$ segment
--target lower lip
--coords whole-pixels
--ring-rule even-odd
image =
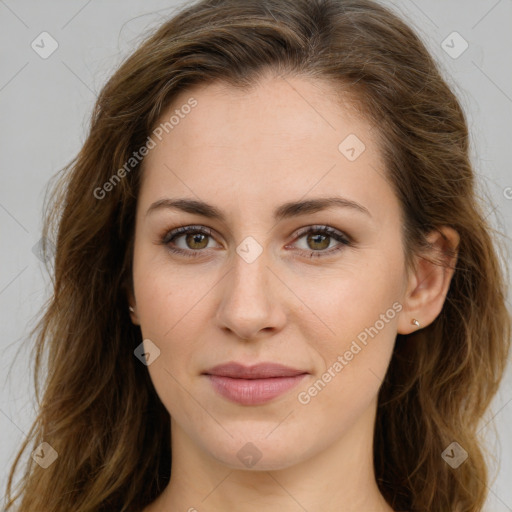
[[[231,401],[244,405],[256,405],[265,403],[285,393],[297,385],[307,374],[301,374],[296,376],[255,379],[244,379],[232,378],[214,375],[207,375],[214,389],[221,395]]]

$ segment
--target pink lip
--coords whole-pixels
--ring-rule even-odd
[[[244,405],[258,405],[269,401],[296,386],[308,372],[272,363],[263,363],[248,367],[233,362],[213,367],[204,373],[209,379],[214,389],[222,396],[234,402]]]

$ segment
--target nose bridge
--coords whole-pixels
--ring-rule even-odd
[[[270,263],[269,250],[265,250],[254,240],[249,237],[239,244],[230,264],[231,268],[228,274],[222,291],[223,295],[217,314],[217,318],[222,328],[227,328],[243,339],[248,339],[254,336],[263,329],[280,327],[284,317],[282,313],[282,305],[275,295],[276,289],[272,286],[273,274],[267,267]]]
[[[270,273],[266,266],[269,264],[268,250],[264,251],[262,247],[258,250],[254,243],[243,241],[236,249],[237,254],[233,256],[231,276],[229,280],[229,292],[228,297],[232,299],[235,307],[239,302],[240,307],[245,307],[251,304],[253,307],[244,314],[249,317],[249,311],[253,311],[253,315],[258,310],[262,311],[267,302],[270,300],[270,295],[268,275]]]
[[[255,254],[255,249],[249,246],[240,244],[237,249],[237,253],[232,264],[232,279],[231,286],[233,287],[231,291],[236,295],[246,296],[254,296],[255,299],[269,296],[267,273],[269,273],[267,266],[269,264],[268,251],[263,251],[259,254]],[[244,255],[239,254],[243,251],[245,251]]]

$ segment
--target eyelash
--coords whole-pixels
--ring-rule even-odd
[[[354,246],[351,238],[339,231],[324,225],[315,225],[302,228],[297,232],[295,241],[310,233],[327,235],[339,242],[339,245],[327,250],[310,251],[300,250],[302,252],[307,252],[309,258],[331,256],[346,247]],[[161,239],[160,243],[166,246],[169,251],[187,257],[196,257],[200,256],[204,249],[198,250],[189,249],[185,250],[174,247],[170,245],[175,239],[187,234],[203,234],[213,238],[212,230],[204,226],[185,226],[166,232]]]

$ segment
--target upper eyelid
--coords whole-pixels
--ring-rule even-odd
[[[348,234],[343,231],[328,225],[322,224],[315,224],[313,225],[306,226],[295,231],[295,236],[299,236],[301,237],[306,233],[318,231],[319,232],[324,232],[324,234],[337,234],[342,237],[346,238],[347,240],[351,240],[351,238]]]

